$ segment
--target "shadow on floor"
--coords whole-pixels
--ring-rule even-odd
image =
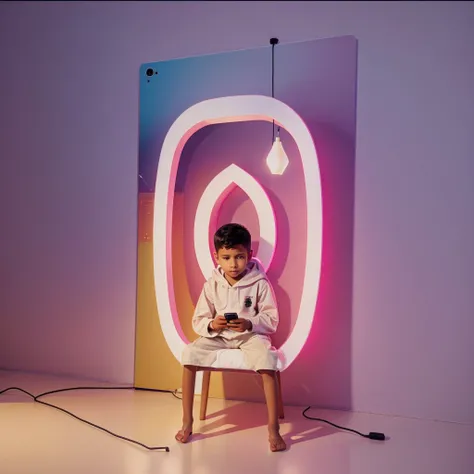
[[[266,426],[267,422],[267,417],[265,405],[251,407],[246,403],[241,403],[223,409],[207,415],[206,420],[195,423],[195,431],[190,442],[202,440],[233,433]],[[280,420],[282,436],[286,443],[288,449],[293,445],[300,443],[309,441],[337,433],[339,431],[332,427],[323,425],[315,421],[311,421],[302,417],[301,412],[298,412],[296,408],[286,408],[286,419]]]

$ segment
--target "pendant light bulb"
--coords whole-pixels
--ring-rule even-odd
[[[289,160],[285,151],[282,144],[279,136],[277,136],[274,141],[271,149],[267,157],[266,161],[267,165],[270,170],[272,174],[282,175],[289,163]]]

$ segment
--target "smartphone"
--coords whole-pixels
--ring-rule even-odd
[[[238,314],[236,313],[224,313],[224,316],[228,323],[233,320],[238,319]]]

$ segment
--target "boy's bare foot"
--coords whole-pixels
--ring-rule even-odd
[[[286,450],[286,444],[279,432],[279,427],[269,427],[269,442],[271,451],[274,452],[282,451]]]
[[[183,423],[182,429],[178,431],[178,432],[175,436],[176,440],[182,443],[186,443],[188,441],[192,434],[192,424]]]

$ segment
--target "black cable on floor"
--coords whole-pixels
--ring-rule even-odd
[[[86,420],[81,418],[65,409],[49,403],[39,400],[39,398],[56,393],[79,390],[142,390],[165,393],[170,393],[176,398],[182,400],[177,394],[177,390],[171,390],[149,389],[130,387],[74,387],[54,390],[42,393],[36,396],[25,390],[17,387],[10,387],[0,391],[0,395],[12,390],[17,390],[31,397],[37,403],[54,408],[67,414],[78,420],[118,438],[138,445],[150,450],[163,450],[167,452],[170,450],[168,446],[163,446],[151,447],[139,442],[117,434]],[[382,441],[386,439],[384,433],[372,432],[368,434],[364,434],[356,430],[338,425],[322,418],[312,417],[305,414],[313,407],[309,406],[302,412],[303,417],[310,420],[323,422],[342,430],[349,431],[369,439]]]
[[[180,400],[182,400],[182,398],[177,395],[178,391],[178,389],[172,390],[163,390],[157,389],[141,388],[135,387],[135,390],[143,391],[147,391],[160,392],[170,393],[176,398]]]
[[[349,431],[357,434],[365,438],[376,440],[385,440],[385,434],[376,432],[371,432],[368,434],[364,434],[356,430],[349,428],[343,427],[321,418],[311,417],[305,413],[312,408],[309,405],[302,413],[305,418],[311,420],[316,421],[320,421],[326,423],[339,429]]]
[[[67,414],[78,420],[118,438],[138,445],[152,451],[164,451],[169,452],[170,450],[168,446],[150,446],[123,436],[117,434],[84,419],[58,406],[39,400],[39,398],[50,394],[76,390],[134,390],[134,387],[74,387],[49,391],[36,396],[25,390],[17,387],[10,387],[1,391],[0,390],[0,395],[12,390],[19,391],[31,397],[37,403],[54,408]],[[171,393],[176,396],[174,392],[177,391],[159,390],[152,390],[154,391],[166,393]]]

